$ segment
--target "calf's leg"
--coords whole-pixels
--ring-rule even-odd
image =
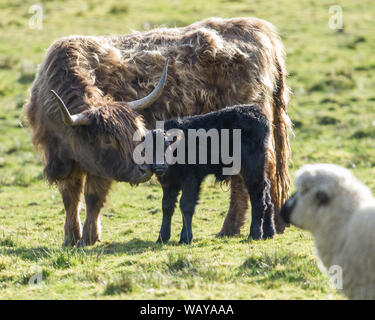
[[[266,205],[266,209],[264,214],[263,225],[263,239],[272,238],[273,238],[276,231],[275,228],[274,213],[274,209],[270,193],[271,184],[267,176],[265,180],[264,196]]]
[[[107,195],[111,185],[111,180],[88,174],[86,180],[84,192],[86,205],[86,219],[84,224],[82,237],[80,241],[78,242],[78,246],[92,245],[98,240],[100,240],[101,233],[100,218],[100,211],[104,204]]]
[[[263,220],[262,220],[266,207],[264,203],[263,198],[262,186],[255,186],[251,183],[248,188],[249,191],[252,210],[251,214],[252,216],[250,230],[249,239],[258,240],[262,238],[263,230],[262,226]]]
[[[256,240],[261,239],[263,234],[263,218],[264,218],[268,207],[267,204],[267,195],[270,199],[269,191],[270,185],[267,174],[265,161],[266,159],[264,150],[260,149],[252,152],[248,152],[245,154],[252,154],[252,157],[246,157],[243,163],[241,173],[247,187],[250,198],[252,210],[251,212],[252,216],[249,238]]]
[[[167,187],[163,187],[163,193],[162,206],[163,214],[162,223],[158,238],[157,243],[167,243],[170,238],[171,228],[171,222],[172,216],[174,212],[177,199],[180,190],[180,186],[169,186]]]
[[[189,244],[193,241],[192,220],[196,205],[199,199],[199,194],[201,181],[198,181],[195,177],[191,177],[186,180],[182,189],[182,195],[180,201],[180,208],[182,213],[183,221],[183,225],[180,236],[179,244]]]

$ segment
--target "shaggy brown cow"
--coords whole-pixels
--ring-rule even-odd
[[[112,180],[136,181],[148,174],[133,164],[131,157],[134,147],[132,135],[136,129],[154,128],[156,120],[205,113],[227,106],[246,103],[255,103],[261,106],[273,126],[271,143],[268,153],[268,166],[272,184],[271,195],[276,211],[287,198],[289,189],[288,164],[290,156],[288,138],[290,122],[286,112],[289,92],[285,82],[286,73],[284,64],[282,44],[273,26],[266,21],[253,18],[236,18],[230,19],[210,18],[183,28],[163,28],[121,36],[104,36],[100,37],[78,36],[63,38],[51,45],[33,84],[30,100],[24,108],[26,121],[32,129],[34,145],[41,150],[45,166],[45,175],[48,180],[57,184],[62,196],[66,212],[65,235],[65,245],[73,245],[80,239],[79,245],[92,244],[100,238],[99,214]],[[231,182],[231,198],[229,210],[220,235],[232,235],[238,233],[245,220],[249,200],[245,185],[239,176],[233,176]],[[166,58],[171,60],[164,91],[161,97],[151,105],[137,106],[135,111],[127,102],[146,96],[155,86]],[[74,118],[82,120],[81,125],[72,126],[71,120],[61,117],[56,101],[49,90],[55,90]],[[86,177],[84,191],[87,209],[87,215],[82,234],[78,210],[78,205],[85,175]],[[284,228],[276,218],[276,226],[279,232]]]

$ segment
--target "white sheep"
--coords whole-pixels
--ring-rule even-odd
[[[296,174],[296,192],[284,205],[281,210],[281,216],[286,222],[311,232],[314,236],[318,255],[323,264],[327,269],[333,266],[341,266],[343,291],[350,299],[375,299],[375,202],[370,190],[353,176],[350,171],[337,165],[327,164],[315,164],[302,167]]]

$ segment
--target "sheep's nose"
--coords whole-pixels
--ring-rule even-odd
[[[296,202],[296,194],[298,193],[295,193],[285,202],[280,211],[280,215],[283,220],[287,223],[290,223],[290,217],[295,206]]]

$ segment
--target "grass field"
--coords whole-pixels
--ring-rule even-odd
[[[230,0],[201,1],[197,0],[110,1],[43,1],[43,30],[29,28],[30,8],[35,1],[17,0],[1,0],[0,5],[0,299],[108,299],[112,298],[141,299],[338,299],[345,298],[329,286],[328,278],[318,270],[314,254],[312,236],[293,227],[271,240],[246,243],[249,221],[240,237],[219,239],[215,236],[222,224],[228,207],[229,193],[210,179],[204,184],[201,201],[194,219],[195,240],[190,247],[177,244],[181,225],[181,215],[177,209],[173,222],[171,243],[163,246],[155,244],[161,221],[161,189],[155,181],[133,188],[126,184],[115,184],[102,216],[103,242],[85,249],[62,249],[64,214],[59,192],[42,181],[42,169],[39,157],[32,148],[29,131],[20,124],[20,113],[33,79],[36,67],[42,60],[46,49],[55,38],[72,34],[121,34],[161,25],[182,26],[209,16],[256,16],[272,22],[279,30],[286,48],[289,83],[293,91],[290,113],[294,126],[292,173],[304,163],[331,162],[351,168],[357,176],[374,190],[375,157],[373,153],[375,145],[375,35],[374,31],[375,7],[372,0],[353,1],[285,0],[278,1]],[[343,8],[344,30],[339,32],[329,28],[329,9],[335,3]],[[28,284],[37,271],[42,273],[42,283],[35,285]],[[82,209],[81,220],[86,215]]]

